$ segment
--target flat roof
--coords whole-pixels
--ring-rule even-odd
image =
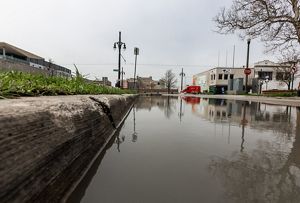
[[[5,48],[6,53],[9,53],[22,56],[25,57],[35,59],[39,59],[43,60],[45,59],[41,57],[29,52],[14,46],[10,44],[4,42],[0,42],[0,49]]]
[[[215,69],[246,69],[243,67],[234,67],[236,68],[228,67],[215,67],[210,69],[209,69],[205,71],[195,74],[192,76],[200,75],[206,73]],[[254,67],[250,68],[250,69],[254,69],[252,68]]]

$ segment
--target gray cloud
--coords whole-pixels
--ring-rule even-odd
[[[187,74],[187,82],[190,83],[192,74],[200,72],[217,65],[218,51],[221,55],[220,65],[225,66],[225,53],[228,52],[228,66],[232,64],[232,53],[233,45],[236,44],[236,65],[241,66],[245,64],[246,52],[246,42],[241,41],[236,35],[225,36],[212,32],[215,28],[212,19],[222,6],[227,6],[231,5],[231,0],[156,0],[149,1],[133,0],[38,0],[29,0],[23,1],[12,0],[1,2],[2,10],[0,14],[1,24],[0,41],[5,41],[25,49],[48,59],[51,58],[57,63],[73,69],[72,63],[76,63],[84,74],[90,74],[90,78],[108,76],[113,82],[117,75],[112,69],[117,67],[117,52],[112,49],[113,43],[118,40],[118,31],[122,31],[123,40],[127,45],[127,49],[123,54],[127,61],[123,66],[127,77],[133,77],[133,49],[136,45],[142,50],[138,59],[138,64],[155,64],[138,66],[138,75],[143,76],[151,75],[158,80],[168,68],[179,74],[182,66]],[[252,41],[250,61],[254,62],[268,58],[274,59],[274,57],[263,55],[263,45],[257,41]]]

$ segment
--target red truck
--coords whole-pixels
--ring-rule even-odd
[[[199,94],[200,94],[201,90],[201,87],[199,86],[190,86],[186,87],[183,91],[182,89],[181,93]]]

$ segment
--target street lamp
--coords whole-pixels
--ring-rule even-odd
[[[116,49],[118,48],[118,52],[119,50],[118,55],[118,80],[116,86],[116,87],[120,87],[120,83],[121,69],[121,52],[122,46],[124,50],[126,49],[126,45],[125,43],[121,41],[121,32],[119,32],[119,41],[114,43],[114,44],[113,48]]]
[[[248,39],[247,42],[247,56],[246,65],[246,69],[250,68],[249,67],[249,52],[251,39]],[[248,83],[248,74],[246,74],[245,87],[245,91],[247,95],[248,92],[248,87],[247,89]]]
[[[122,75],[121,80],[121,86],[122,90],[124,87],[124,82],[123,77],[125,74],[124,70],[123,72],[123,68],[122,66],[121,75]]]

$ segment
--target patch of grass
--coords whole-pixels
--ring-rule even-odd
[[[95,94],[121,94],[134,93],[128,90],[122,90],[118,88],[111,87],[101,86],[87,82],[84,78],[78,75],[73,78],[55,77],[51,77],[43,75],[35,75],[27,73],[12,71],[8,72],[0,72],[0,98],[8,98],[24,96],[31,96],[54,95],[72,95]]]
[[[297,96],[297,93],[295,92],[288,92],[284,93],[270,93],[263,96],[272,97],[293,97]]]

